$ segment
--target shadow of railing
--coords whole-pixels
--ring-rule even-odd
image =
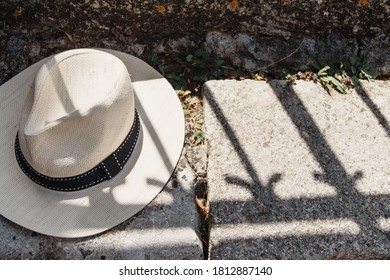
[[[253,163],[240,142],[240,138],[230,123],[217,100],[210,94],[206,94],[206,98],[214,114],[226,137],[241,161],[241,168],[250,176],[250,180],[230,174],[225,176],[225,186],[234,185],[243,187],[252,192],[253,199],[248,201],[216,201],[210,203],[211,223],[211,231],[215,230],[214,235],[223,234],[224,240],[211,245],[210,258],[220,259],[258,258],[273,259],[331,258],[345,257],[350,258],[385,258],[390,256],[390,234],[379,227],[378,220],[390,217],[390,195],[365,195],[357,190],[357,182],[366,175],[360,169],[349,175],[343,164],[327,141],[311,115],[291,85],[287,83],[271,82],[269,85],[277,99],[321,169],[322,173],[312,172],[313,180],[332,186],[336,192],[335,196],[294,198],[282,199],[276,194],[273,187],[283,179],[283,173],[274,173],[266,183],[261,182]],[[216,216],[224,212],[223,219]],[[308,231],[300,230],[307,225]],[[226,250],[232,247],[236,250]]]
[[[379,108],[370,97],[367,92],[363,86],[358,86],[360,87],[356,87],[356,91],[358,95],[359,95],[361,99],[367,106],[375,117],[377,118],[378,122],[382,127],[386,133],[389,138],[390,136],[390,125],[388,121]]]

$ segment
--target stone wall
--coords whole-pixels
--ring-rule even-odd
[[[277,71],[283,68],[303,70],[309,66],[315,55],[325,61],[355,54],[365,58],[377,65],[377,70],[380,75],[390,75],[390,0],[206,0],[76,0],[20,0],[0,1],[0,72],[8,78],[16,72],[46,55],[69,48],[80,47],[106,47],[128,52],[143,58],[150,58],[154,52],[161,54],[168,52],[190,53],[192,48],[203,41],[207,49],[234,66],[250,71],[264,70]]]
[[[149,0],[145,1],[133,0],[76,0],[21,0],[17,1],[1,1],[6,9],[19,8],[22,13],[42,24],[53,18],[64,28],[77,28],[84,31],[95,32],[102,30],[120,32],[127,36],[154,33],[165,34],[184,32],[207,32],[214,29],[227,32],[242,32],[259,35],[276,35],[285,37],[323,34],[331,31],[353,36],[382,31],[389,29],[390,6],[388,0],[251,0]]]

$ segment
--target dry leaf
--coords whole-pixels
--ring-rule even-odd
[[[201,217],[205,219],[207,216],[207,212],[206,203],[205,199],[201,198],[200,198],[196,196],[195,199],[195,201],[198,207],[199,212],[201,216]]]

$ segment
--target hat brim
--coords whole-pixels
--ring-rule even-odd
[[[159,193],[169,180],[180,157],[183,148],[185,131],[183,111],[175,91],[166,79],[148,64],[134,56],[113,50],[99,49],[120,58],[126,66],[132,81],[135,94],[136,106],[141,122],[140,136],[132,156],[124,168],[116,177],[90,188],[80,191],[67,193],[49,190],[34,183],[20,170],[14,155],[14,142],[18,127],[20,116],[26,96],[33,82],[37,72],[46,59],[39,61],[8,81],[0,87],[0,214],[19,225],[39,233],[52,236],[71,238],[91,236],[105,231],[127,220],[145,207]]]

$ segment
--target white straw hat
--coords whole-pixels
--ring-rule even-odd
[[[113,50],[77,49],[64,52],[45,59],[31,66],[0,87],[0,214],[23,227],[43,234],[60,237],[85,237],[105,231],[132,217],[149,203],[161,190],[169,180],[176,166],[184,145],[184,118],[181,105],[173,88],[159,73],[146,63],[130,55]]]

